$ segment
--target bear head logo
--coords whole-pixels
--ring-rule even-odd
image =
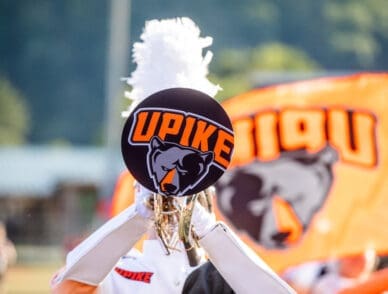
[[[238,167],[225,173],[223,177],[216,183],[217,193],[217,202],[220,209],[236,228],[247,233],[252,239],[268,249],[280,249],[289,247],[301,239],[309,226],[315,214],[324,204],[329,193],[333,182],[333,166],[338,159],[337,151],[330,146],[326,147],[315,153],[310,153],[305,150],[282,153],[280,157],[275,160],[267,162],[261,162],[257,160],[247,165]],[[285,228],[279,228],[277,215],[273,205],[275,199],[280,199],[288,206],[294,217],[294,222],[298,225]],[[294,228],[300,228],[300,231],[294,231]]]
[[[208,172],[210,166],[213,160],[213,152],[203,152],[174,143],[162,141],[162,140],[155,136],[151,140],[147,157],[148,171],[153,180],[155,187],[159,192],[160,194],[168,196],[179,195],[184,195],[185,192],[198,184]]]

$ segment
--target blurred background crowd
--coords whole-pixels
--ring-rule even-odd
[[[271,85],[322,77],[341,76],[361,72],[384,72],[388,67],[388,3],[383,0],[302,0],[292,1],[270,0],[211,1],[101,0],[66,1],[54,0],[0,0],[0,276],[0,288],[7,293],[48,293],[49,279],[55,268],[62,264],[64,254],[97,225],[109,217],[111,201],[117,177],[124,169],[119,142],[124,121],[119,113],[126,109],[129,102],[123,95],[126,85],[119,78],[127,77],[134,68],[130,50],[132,43],[138,40],[146,20],[188,16],[200,27],[203,36],[212,36],[214,57],[209,69],[209,79],[223,88],[215,98],[221,102],[250,90]],[[299,282],[308,287],[332,268],[329,262],[311,265],[315,270],[306,270],[316,275],[310,280]],[[301,267],[285,272],[284,277],[297,284],[297,271],[307,271]],[[385,268],[383,257],[375,258],[370,269]]]

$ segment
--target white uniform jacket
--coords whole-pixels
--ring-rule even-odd
[[[68,254],[65,268],[52,281],[53,289],[61,289],[60,285],[68,280],[94,286],[102,293],[111,293],[115,294],[126,293],[181,293],[185,279],[195,268],[190,267],[184,251],[166,255],[162,250],[161,244],[154,240],[145,242],[143,254],[131,249],[134,245],[146,232],[152,225],[152,221],[143,217],[137,213],[135,206],[131,206],[107,222]],[[247,246],[223,223],[217,222],[206,235],[199,240],[200,245],[223,278],[236,293],[248,294],[253,293],[267,293],[276,294],[295,293],[292,289],[277,275]],[[65,293],[60,291],[54,291],[58,293]]]

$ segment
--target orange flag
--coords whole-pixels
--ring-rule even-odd
[[[232,120],[235,134],[235,149],[230,168],[217,184],[216,211],[218,218],[232,226],[240,236],[276,270],[280,271],[289,266],[311,260],[322,259],[360,252],[367,248],[374,248],[382,254],[388,253],[388,182],[388,97],[388,74],[377,74],[367,73],[338,78],[326,78],[281,85],[254,90],[223,102],[224,107]],[[133,177],[125,171],[118,181],[113,199],[113,216],[133,202]]]
[[[116,182],[112,197],[112,202],[110,216],[114,216],[118,214],[133,203],[134,203],[134,185],[135,181],[132,175],[127,171],[123,171],[119,176]]]
[[[235,134],[235,148],[231,166],[216,184],[218,216],[232,226],[248,244],[276,270],[282,270],[289,266],[310,260],[322,259],[360,252],[367,248],[374,248],[381,253],[388,253],[388,74],[366,73],[338,78],[326,78],[280,85],[254,90],[225,101],[223,105],[232,120]]]

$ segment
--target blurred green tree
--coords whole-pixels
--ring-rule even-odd
[[[340,1],[330,0],[325,7],[324,13],[327,20],[329,32],[330,32],[328,41],[337,56],[343,56],[347,59],[363,67],[374,67],[378,66],[378,62],[377,58],[383,49],[384,44],[387,45],[388,37],[388,8],[386,0],[372,0],[368,1],[358,0],[352,0]]]
[[[29,116],[28,109],[24,99],[18,90],[14,88],[8,80],[0,77],[0,145],[17,145],[25,142],[28,130]]]
[[[250,64],[251,70],[272,71],[311,71],[319,69],[321,66],[315,61],[305,52],[302,50],[292,46],[278,42],[272,42],[264,44],[253,49],[251,53],[251,60]]]
[[[296,0],[292,1],[276,0],[242,0],[238,2],[231,0],[198,1],[180,0],[131,0],[131,42],[139,40],[146,19],[190,16],[200,27],[202,35],[215,37],[211,49],[214,53],[213,79],[225,89],[216,96],[220,99],[232,96],[252,87],[249,74],[252,70],[294,70],[314,68],[316,63],[327,70],[365,71],[384,70],[388,69],[388,9],[386,0]],[[0,69],[28,98],[32,117],[29,138],[30,143],[45,143],[60,139],[68,140],[72,144],[95,144],[100,141],[104,118],[104,87],[109,9],[109,2],[104,0],[51,0],[20,1],[0,0],[0,65]],[[133,71],[133,63],[127,73]]]
[[[254,48],[245,50],[229,49],[221,51],[214,61],[214,65],[211,66],[211,71],[215,74],[210,77],[210,79],[221,86],[224,90],[219,92],[216,98],[221,101],[225,99],[246,91],[250,89],[255,85],[251,78],[255,72],[262,71],[274,72],[291,71],[297,71],[310,72],[321,68],[318,62],[314,60],[304,51],[295,47],[277,42],[270,42]]]

